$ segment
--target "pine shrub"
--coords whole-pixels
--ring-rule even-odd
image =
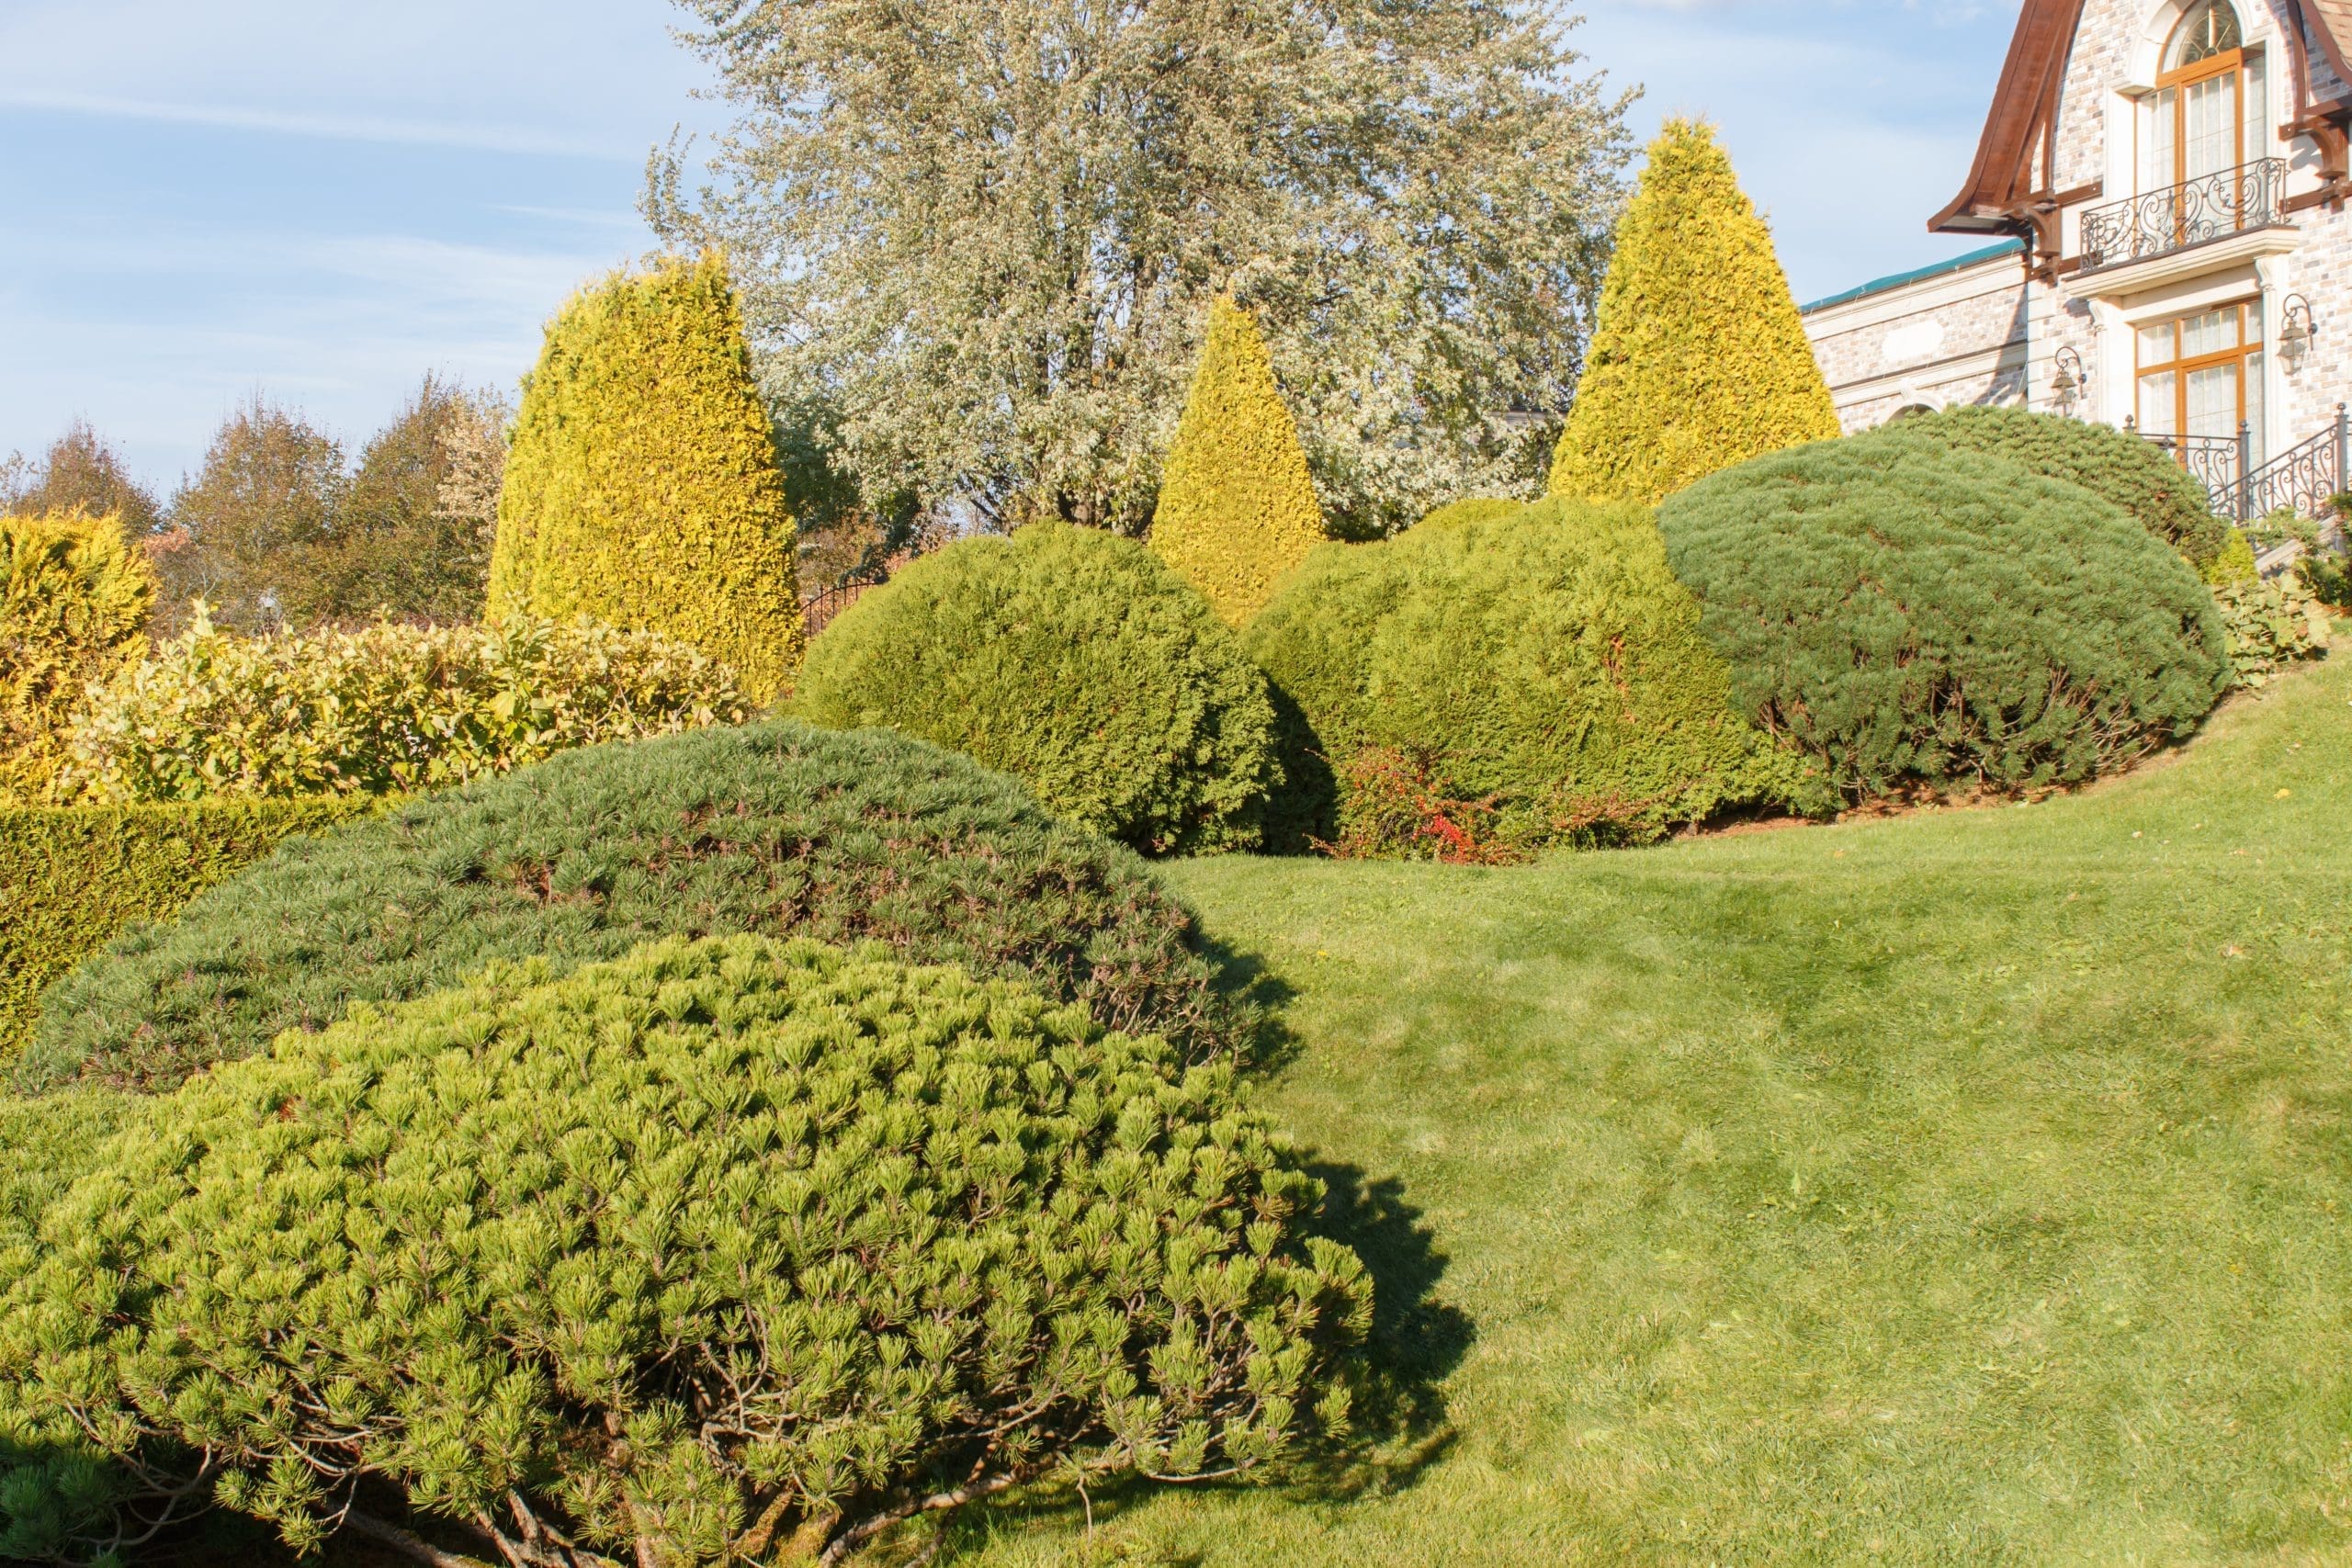
[[[2106,500],[2202,570],[2222,552],[2232,531],[2211,510],[2206,490],[2174,459],[2143,437],[2099,423],[2014,408],[1970,407],[1912,416],[1868,434],[1868,441],[1930,442],[1963,453],[1984,453],[2002,457],[2036,475],[2074,483]]]
[[[1519,513],[1527,508],[1528,503],[1522,501],[1481,497],[1459,500],[1435,509],[1425,515],[1418,525],[1426,528],[1440,528],[1490,522]]]
[[[1241,1052],[1250,1040],[1247,1013],[1219,991],[1189,916],[1130,852],[1054,821],[1012,783],[928,744],[873,730],[845,735],[780,721],[568,752],[529,769],[403,804],[323,839],[303,840],[193,900],[172,924],[130,931],[50,989],[20,1078],[35,1089],[82,1077],[138,1088],[165,1087],[213,1063],[251,1055],[286,1028],[317,1028],[356,1001],[401,1001],[449,985],[492,960],[544,955],[571,964],[612,958],[650,937],[748,932],[884,942],[914,961],[959,963],[982,975],[1024,977],[1057,998],[1086,1003],[1107,1027],[1161,1032],[1198,1057]]]
[[[1259,670],[1204,600],[1141,545],[1094,530],[1041,522],[1004,537],[972,538],[921,559],[863,596],[813,643],[793,711],[837,729],[881,726],[935,742],[1020,779],[1055,816],[1149,853],[1188,853],[1258,848],[1265,795],[1273,778],[1272,718]]]
[[[1246,634],[1250,648],[1298,715],[1291,742],[1326,761],[1329,795],[1292,791],[1279,814],[1286,848],[1300,838],[1381,843],[1454,859],[1467,849],[1432,818],[1424,835],[1369,826],[1393,818],[1392,784],[1402,779],[1411,797],[1476,807],[1478,854],[1645,840],[1743,807],[1805,805],[1817,798],[1795,760],[1779,752],[1732,710],[1728,672],[1698,633],[1698,604],[1668,570],[1658,532],[1647,510],[1549,501],[1490,522],[1408,533],[1384,544],[1324,547]],[[1369,768],[1357,760],[1367,750],[1384,754]],[[1381,798],[1356,798],[1370,784]]]
[[[898,1517],[1044,1477],[1184,1479],[1264,1468],[1348,1413],[1337,1352],[1369,1328],[1370,1282],[1352,1251],[1302,1229],[1321,1194],[1224,1067],[1189,1070],[1161,1040],[1114,1033],[1026,988],[895,962],[887,952],[743,937],[661,943],[556,978],[546,963],[497,966],[461,987],[345,1021],[148,1101],[41,1224],[41,1251],[0,1307],[0,1404],[146,1478],[115,1500],[142,1523],[180,1486],[273,1523],[296,1551],[314,1551],[371,1481],[492,1543],[544,1531],[628,1561],[679,1565],[814,1558],[820,1548],[855,1546]]]
[[[116,517],[54,513],[39,516],[0,516],[0,806],[42,799],[64,754],[64,736],[88,686],[113,677],[145,651],[144,635],[155,592],[153,573]]]
[[[1704,480],[1667,502],[1660,516],[1674,570],[1701,597],[1705,634],[1731,666],[1738,705],[1760,728],[1804,746],[1849,800],[1924,791],[2017,790],[2076,783],[2125,766],[2161,742],[2187,735],[2211,707],[2228,680],[2226,643],[2211,597],[2185,560],[2117,508],[2075,485],[2036,476],[1997,457],[1920,443],[1851,439],[1772,456]]]
[[[488,577],[492,611],[515,604],[557,621],[585,615],[623,627],[654,629],[697,648],[734,670],[753,700],[764,702],[787,686],[801,655],[795,527],[786,509],[767,412],[755,388],[738,304],[722,259],[713,253],[695,261],[670,258],[643,275],[618,274],[572,298],[549,326],[538,364],[527,378],[507,466]]]
[[[1206,597],[1229,625],[1243,626],[1268,602],[1279,582],[1327,533],[1294,418],[1283,400],[1265,345],[1249,311],[1228,299],[1215,303],[1195,378],[1167,460],[1150,534],[1151,549]]]
[[[512,611],[484,626],[436,627],[383,622],[358,630],[242,637],[216,630],[201,615],[188,633],[95,693],[74,721],[51,793],[67,801],[107,803],[229,797],[278,798],[420,791],[444,787],[529,763],[571,747],[659,735],[750,716],[731,672],[695,649],[651,632],[622,631],[584,620],[562,625]]]
[[[365,796],[266,802],[238,800],[144,806],[0,808],[0,1067],[15,1061],[32,1037],[43,988],[134,923],[168,919],[197,895],[269,854],[289,835],[320,832],[386,803]]]
[[[1839,434],[1838,419],[1766,226],[1739,186],[1727,155],[1704,123],[1674,118],[1651,145],[1638,189],[1621,220],[1582,376],[1555,455],[1550,487],[1555,495],[1653,504],[1703,476],[1758,456]]]

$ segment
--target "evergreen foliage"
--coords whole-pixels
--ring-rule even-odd
[[[384,622],[353,632],[279,633],[253,639],[214,630],[202,616],[189,633],[97,690],[74,721],[53,792],[59,799],[101,802],[413,792],[439,788],[536,761],[564,749],[744,720],[750,711],[729,671],[697,650],[650,632],[623,632],[585,620],[563,626],[514,612],[482,626],[435,627]]]
[[[140,1087],[165,1086],[218,1061],[248,1056],[286,1028],[316,1027],[355,1001],[401,1001],[449,985],[494,959],[544,955],[566,964],[612,958],[649,937],[748,932],[883,941],[911,959],[1028,979],[1053,997],[1085,1003],[1107,1027],[1163,1033],[1197,1057],[1242,1053],[1251,1041],[1246,1008],[1220,993],[1190,918],[1130,852],[1052,820],[1011,782],[925,743],[875,730],[843,735],[784,721],[565,752],[534,767],[398,806],[322,840],[304,840],[197,899],[170,926],[130,931],[51,989],[20,1077],[31,1088],[83,1077]]]
[[[0,1404],[145,1478],[118,1500],[143,1523],[192,1483],[313,1551],[371,1478],[401,1487],[413,1509],[471,1525],[485,1541],[537,1529],[640,1563],[751,1562],[857,1545],[897,1518],[1046,1476],[1193,1478],[1264,1467],[1348,1413],[1332,1353],[1369,1328],[1370,1282],[1352,1251],[1300,1229],[1321,1192],[1239,1093],[1230,1066],[1189,1071],[1163,1041],[1118,1034],[1025,988],[894,962],[887,952],[737,938],[658,943],[556,979],[545,963],[495,967],[461,988],[351,1018],[149,1101],[40,1225],[41,1254],[0,1305]]]
[[[298,802],[235,802],[119,807],[0,808],[0,1066],[14,1062],[32,1036],[43,988],[133,923],[168,919],[196,895],[270,853],[287,835],[321,831],[382,803],[373,799],[315,799]]]
[[[1327,535],[1305,456],[1253,317],[1228,298],[1216,301],[1192,389],[1169,453],[1151,529],[1151,549],[1203,593],[1229,624],[1243,626],[1264,605],[1279,581]]]
[[[1421,519],[1419,527],[1440,528],[1490,522],[1516,514],[1527,509],[1528,503],[1523,501],[1483,497],[1459,500],[1432,510]]]
[[[0,806],[39,799],[62,762],[71,718],[93,683],[104,682],[136,661],[145,646],[144,635],[155,592],[154,575],[136,547],[125,536],[119,517],[69,513],[0,517]]]
[[[2217,588],[2256,581],[2260,576],[2257,559],[2251,540],[2242,529],[2227,528],[2225,541],[2212,558],[2202,567],[2200,574],[2209,584]]]
[[[619,273],[573,297],[549,325],[538,364],[527,378],[505,477],[488,579],[492,609],[516,604],[559,621],[584,615],[625,627],[653,629],[698,648],[734,670],[754,700],[766,701],[788,685],[801,654],[795,529],[786,505],[767,412],[755,389],[736,298],[722,258],[712,253],[697,260],[668,259],[646,274]]]
[[[2180,464],[2143,437],[2092,422],[2013,408],[1965,407],[1909,417],[1867,434],[1871,441],[1926,441],[1959,451],[1992,454],[2042,477],[2074,483],[2123,510],[2136,522],[2203,570],[2224,547],[2231,529],[2211,509],[2206,490]]]
[[[1582,377],[1556,451],[1549,487],[1555,495],[1654,504],[1696,479],[1759,455],[1838,434],[1839,423],[1767,227],[1737,184],[1729,158],[1706,123],[1670,119],[1652,145],[1637,192],[1622,218]]]
[[[2225,638],[2211,596],[2181,557],[2115,508],[2077,486],[2036,476],[1997,457],[1917,442],[1860,439],[1818,444],[1714,476],[1669,501],[1660,513],[1670,560],[1703,603],[1703,630],[1731,667],[1739,706],[1768,732],[1794,740],[1821,761],[1839,791],[1859,801],[1909,790],[2020,789],[2076,783],[2122,767],[2162,742],[2187,735],[2211,707],[2229,679]]]
[[[1348,834],[1358,807],[1351,790],[1396,774],[1394,763],[1355,767],[1359,752],[1403,760],[1414,793],[1426,798],[1478,804],[1489,847],[1521,853],[1552,846],[1645,841],[1740,806],[1817,803],[1802,769],[1732,711],[1729,673],[1698,633],[1698,604],[1668,570],[1657,528],[1644,508],[1591,506],[1555,499],[1493,521],[1407,534],[1385,544],[1324,547],[1245,635],[1250,648],[1298,712],[1301,739],[1337,773],[1333,796],[1293,794],[1282,818],[1286,829],[1326,840]],[[1364,810],[1385,813],[1390,802],[1364,800]]]
[[[1004,537],[971,538],[922,558],[861,597],[812,645],[793,711],[836,729],[882,726],[942,745],[1020,779],[1056,817],[1151,853],[1193,853],[1258,848],[1265,795],[1275,778],[1271,714],[1261,672],[1208,604],[1141,545],[1095,530],[1041,522]]]

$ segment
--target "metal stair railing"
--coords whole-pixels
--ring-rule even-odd
[[[2139,433],[2128,418],[2124,426],[2173,456],[2206,490],[2214,513],[2245,525],[2289,506],[2306,518],[2324,520],[2332,515],[2331,498],[2352,488],[2352,416],[2340,402],[2331,426],[2258,467],[2254,466],[2251,427],[2243,420],[2234,436],[2190,436]]]

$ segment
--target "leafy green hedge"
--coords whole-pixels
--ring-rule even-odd
[[[0,808],[0,1065],[14,1060],[32,1036],[43,987],[132,924],[170,919],[195,896],[272,852],[289,835],[316,832],[385,805],[381,797],[273,802],[231,801],[126,807]]]
[[[19,1077],[35,1088],[85,1077],[141,1087],[166,1086],[209,1064],[253,1055],[286,1028],[322,1026],[354,1001],[401,1001],[449,985],[494,959],[545,955],[569,964],[614,958],[647,937],[749,932],[883,941],[912,958],[1031,980],[1055,998],[1086,1002],[1108,1027],[1150,1029],[1202,1056],[1243,1050],[1251,1036],[1247,1010],[1221,994],[1188,914],[1130,852],[1054,821],[1011,782],[928,744],[880,731],[837,734],[785,720],[567,752],[534,767],[410,802],[330,837],[302,842],[196,899],[172,925],[131,931],[52,989]]]
[[[2123,766],[2163,740],[2187,735],[2211,707],[2228,681],[2227,644],[2211,595],[2181,556],[2095,495],[1990,456],[1926,442],[1864,438],[1815,444],[1710,477],[1669,500],[1659,513],[1673,567],[1704,604],[1704,633],[1730,665],[1739,707],[1767,731],[1793,739],[1819,759],[1840,791],[1857,801],[1911,790],[2015,789],[2078,782]]]
[[[1600,507],[1555,499],[1491,520],[1413,531],[1378,545],[1323,546],[1247,632],[1247,642],[1291,707],[1290,744],[1331,770],[1285,795],[1277,840],[1335,839],[1350,829],[1355,785],[1408,773],[1416,794],[1476,807],[1479,836],[1509,850],[1645,840],[1740,806],[1812,800],[1801,763],[1773,748],[1731,709],[1729,673],[1698,633],[1698,604],[1669,571],[1651,513],[1636,506]],[[1355,767],[1366,751],[1401,758],[1403,766]],[[1460,822],[1430,823],[1433,853]]]
[[[1261,1467],[1348,1415],[1335,1353],[1369,1328],[1370,1280],[1352,1251],[1299,1228],[1321,1194],[1223,1067],[1189,1070],[1163,1041],[1116,1034],[1026,988],[855,951],[741,937],[654,944],[557,979],[547,961],[495,967],[461,988],[350,1018],[146,1101],[40,1226],[41,1249],[0,1299],[0,1427],[116,1461],[109,1518],[152,1527],[191,1493],[271,1521],[297,1550],[314,1551],[372,1479],[404,1491],[410,1506],[496,1536],[549,1530],[636,1563],[808,1561],[853,1547],[940,1494],[977,1497],[1042,1476],[1190,1478]],[[0,1479],[0,1515],[62,1516],[53,1464]]]
[[[836,729],[883,726],[948,747],[1022,780],[1056,816],[1150,853],[1188,853],[1258,848],[1265,795],[1274,777],[1272,719],[1261,675],[1210,604],[1143,546],[1102,532],[1056,523],[1031,525],[1007,538],[969,539],[920,560],[861,597],[812,644],[792,711]]]
[[[2006,459],[2033,474],[2075,484],[2106,500],[2202,569],[2221,552],[2231,530],[2212,511],[2206,491],[2182,466],[2145,438],[2104,424],[2020,409],[1968,407],[1909,417],[1857,438],[1865,441],[1919,442]]]

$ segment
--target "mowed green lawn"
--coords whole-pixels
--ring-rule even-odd
[[[1003,1506],[954,1531],[953,1560],[998,1565],[1079,1562],[1262,1564],[1915,1562],[2297,1562],[2352,1557],[2352,656],[2222,713],[2187,752],[2093,793],[2041,804],[1716,839],[1502,870],[1225,859],[1168,868],[1216,937],[1262,962],[1297,1042],[1263,1092],[1302,1141],[1362,1188],[1365,1244],[1387,1290],[1376,1353],[1400,1376],[1431,1379],[1419,1427],[1389,1436],[1350,1484],[1098,1495],[1091,1541],[1075,1503]]]

